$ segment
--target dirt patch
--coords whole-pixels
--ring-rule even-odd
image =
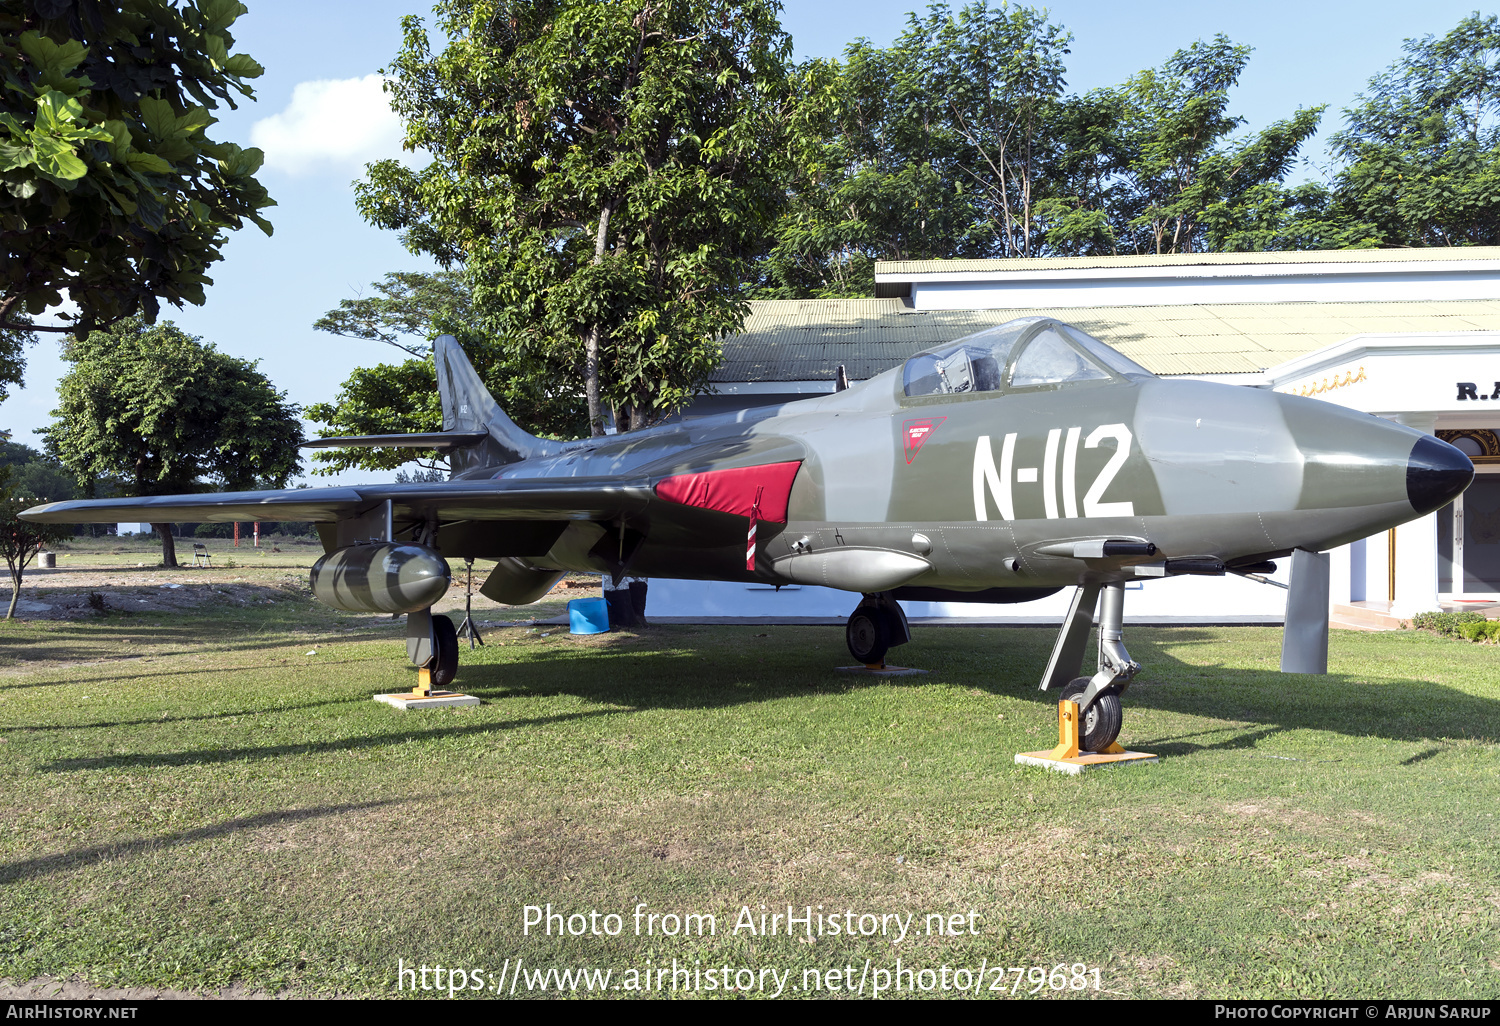
[[[42,999],[75,1001],[86,1000],[118,1000],[123,1001],[225,999],[273,999],[287,995],[270,993],[236,984],[216,990],[192,991],[142,987],[105,987],[92,984],[78,978],[58,979],[45,977],[22,982],[0,979],[0,999]]]
[[[1143,992],[1157,997],[1188,998],[1199,996],[1196,986],[1182,977],[1182,969],[1177,960],[1166,954],[1121,957],[1122,968],[1131,970],[1124,983],[1123,993],[1130,996]]]
[[[299,551],[271,554],[265,549],[214,553],[218,563],[202,567],[189,562],[174,568],[161,567],[158,553],[59,553],[60,566],[52,569],[27,568],[15,617],[22,620],[79,620],[111,612],[168,612],[262,605],[289,600],[311,600],[308,572],[322,550],[304,546]],[[560,613],[566,600],[599,593],[600,577],[592,575],[573,575],[559,582],[544,598],[526,608],[498,605],[477,593],[489,569],[475,567],[474,617],[481,627],[523,625]],[[466,568],[459,564],[453,568],[453,584],[434,610],[461,619],[465,601]],[[0,616],[10,600],[9,580],[0,574]],[[119,563],[103,564],[104,559],[144,557],[133,565]],[[520,621],[504,615],[514,610],[526,619]],[[389,622],[389,616],[376,616],[371,619]],[[504,619],[484,619],[500,613]]]
[[[74,620],[124,612],[174,612],[215,607],[240,607],[309,600],[305,592],[290,583],[279,586],[243,583],[181,583],[173,581],[134,585],[102,582],[92,586],[38,586],[29,581],[22,588],[16,614],[19,620]],[[0,590],[0,602],[8,606],[11,589]]]

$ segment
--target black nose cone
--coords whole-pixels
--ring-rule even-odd
[[[1465,454],[1455,447],[1431,436],[1424,436],[1416,442],[1409,457],[1406,477],[1408,498],[1413,508],[1420,514],[1437,509],[1450,501],[1468,486],[1474,475],[1474,466]]]

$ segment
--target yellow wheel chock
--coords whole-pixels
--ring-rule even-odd
[[[1078,704],[1070,700],[1061,700],[1058,705],[1058,722],[1059,736],[1057,746],[1050,750],[1016,754],[1015,762],[1019,764],[1037,765],[1074,775],[1093,767],[1158,761],[1156,755],[1126,750],[1117,743],[1111,743],[1102,753],[1084,752],[1080,750],[1080,714]]]

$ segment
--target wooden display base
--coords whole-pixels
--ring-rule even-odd
[[[865,676],[870,676],[884,678],[930,674],[929,670],[886,665],[868,665],[842,666],[836,667],[836,672]]]
[[[455,692],[433,689],[431,685],[431,676],[429,668],[423,667],[418,670],[418,683],[410,692],[376,695],[373,700],[387,704],[397,709],[406,710],[448,707],[474,706],[481,704],[477,697]]]
[[[1158,761],[1158,757],[1153,754],[1126,750],[1117,743],[1112,743],[1103,753],[1081,752],[1079,745],[1079,709],[1077,703],[1069,700],[1059,701],[1059,743],[1055,749],[1016,754],[1014,761],[1018,764],[1035,765],[1076,776],[1088,768],[1123,765],[1135,765]]]
[[[375,695],[375,701],[384,703],[394,709],[441,709],[449,706],[468,705],[478,705],[480,700],[471,695],[466,695],[456,691],[435,691],[427,695],[414,695],[409,691],[402,691],[392,695]]]

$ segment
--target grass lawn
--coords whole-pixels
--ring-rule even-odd
[[[1043,996],[1496,997],[1500,981],[1500,650],[1418,634],[1333,633],[1328,677],[1280,676],[1277,629],[1132,629],[1126,643],[1145,669],[1127,694],[1124,743],[1163,755],[1161,764],[1066,777],[1012,764],[1012,755],[1055,742],[1055,703],[1034,691],[1053,636],[1046,630],[922,629],[898,657],[932,675],[873,684],[831,672],[848,659],[839,628],[664,627],[585,638],[499,627],[463,663],[459,684],[485,701],[480,708],[400,714],[369,696],[411,686],[398,624],[345,616],[294,598],[262,605],[0,625],[0,978],[79,977],[99,985],[216,988],[229,984],[299,995],[396,995],[398,963],[461,968],[489,988],[512,966],[611,969],[614,995],[630,973],[672,965],[786,972],[785,995],[835,967],[873,985],[877,970],[954,968],[1087,966],[1086,987]],[[910,918],[907,935],[810,937],[733,931],[743,906],[758,920],[786,907]],[[565,913],[621,914],[620,936],[547,936],[522,930],[528,904]],[[632,910],[715,916],[714,936],[636,935]],[[961,921],[957,934],[929,935],[930,913]]]

